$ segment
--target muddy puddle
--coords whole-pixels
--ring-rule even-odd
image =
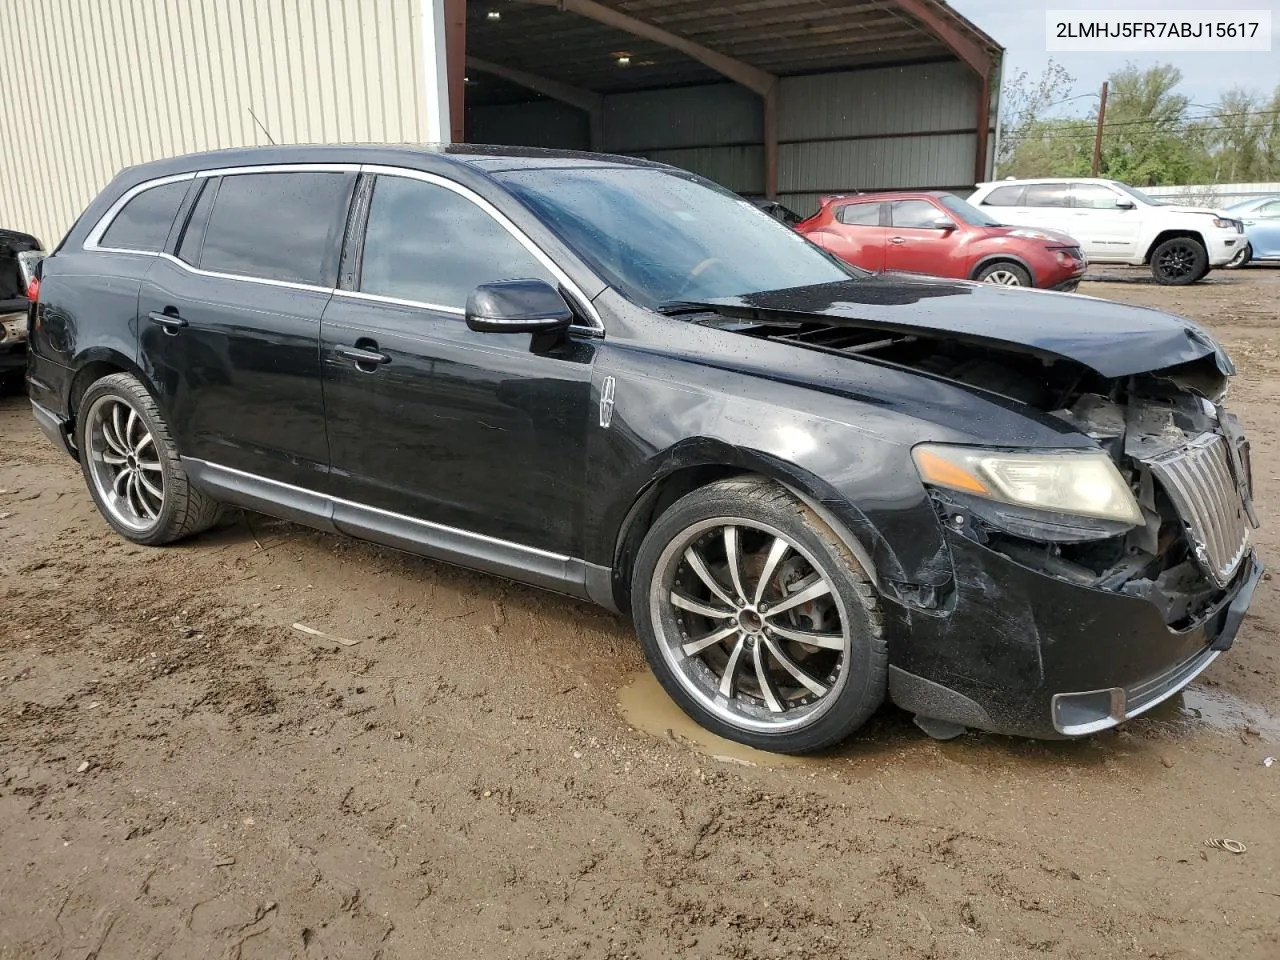
[[[1208,730],[1220,733],[1255,735],[1266,742],[1280,744],[1280,719],[1261,706],[1238,697],[1220,687],[1195,684],[1147,714],[1150,720],[1189,732]]]

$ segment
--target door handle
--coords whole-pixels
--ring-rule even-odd
[[[353,346],[340,345],[335,348],[335,353],[342,357],[353,361],[358,365],[377,365],[389,363],[391,358],[385,354],[377,351]]]
[[[154,311],[148,314],[148,319],[169,331],[173,331],[188,326],[188,322],[178,315],[176,311],[170,313]]]
[[[890,243],[897,244],[901,244],[906,242],[906,239],[902,237],[894,237],[890,239]]]

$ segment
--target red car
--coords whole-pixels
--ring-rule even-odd
[[[1077,241],[1066,234],[1046,229],[1003,225],[953,194],[939,191],[885,193],[823,198],[820,212],[794,227],[801,234],[843,260],[871,271],[899,271],[1017,286],[1030,286],[1063,291],[1075,290],[1088,264]]]

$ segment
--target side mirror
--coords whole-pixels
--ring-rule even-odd
[[[932,228],[944,231],[950,231],[956,229],[956,222],[947,217],[937,217],[932,224]]]
[[[466,321],[469,328],[478,332],[507,333],[544,333],[562,331],[570,326],[573,315],[566,301],[557,290],[544,280],[522,279],[483,284],[475,288],[468,298],[466,309]]]
[[[1133,200],[1125,198],[1117,198],[1115,202],[1115,206],[1120,209],[1129,210],[1135,209],[1136,205]]]

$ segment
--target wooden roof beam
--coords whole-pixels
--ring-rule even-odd
[[[744,86],[763,97],[773,90],[778,80],[777,76],[717,51],[649,22],[634,17],[593,0],[517,0],[521,2],[554,7],[563,12],[570,12],[629,34],[653,41],[682,53]]]
[[[492,62],[468,55],[466,59],[466,68],[504,79],[537,93],[570,105],[586,113],[590,123],[591,150],[601,150],[602,141],[604,98],[599,93],[538,75],[524,70]]]

